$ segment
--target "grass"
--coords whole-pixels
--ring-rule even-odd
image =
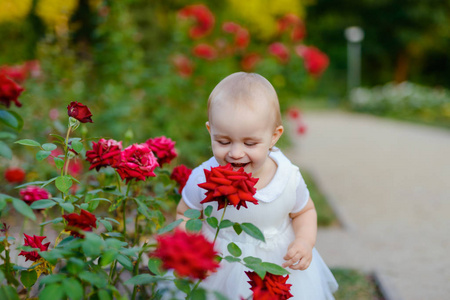
[[[372,277],[359,271],[351,269],[341,268],[335,268],[331,270],[339,284],[339,289],[334,295],[336,300],[382,300],[384,299],[380,293],[375,282]]]

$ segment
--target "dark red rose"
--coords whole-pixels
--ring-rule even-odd
[[[185,7],[178,12],[178,16],[183,19],[192,18],[195,22],[194,26],[191,27],[189,31],[189,36],[193,39],[198,39],[206,36],[212,31],[215,22],[215,18],[211,11],[204,5],[200,4],[195,4],[193,5],[189,5]]]
[[[180,276],[186,276],[195,279],[205,279],[208,271],[215,272],[219,265],[215,258],[217,253],[214,249],[214,245],[210,242],[202,235],[198,233],[188,233],[177,229],[174,233],[156,236],[156,239],[158,244],[156,250],[149,256],[157,257],[161,259],[163,263],[163,268],[168,269],[174,269],[175,273]]]
[[[177,158],[177,154],[174,147],[175,146],[175,142],[171,140],[171,139],[164,136],[153,138],[147,140],[146,143],[156,156],[159,164],[161,166],[165,163],[170,163],[176,156]]]
[[[193,54],[198,57],[207,60],[213,60],[217,57],[217,53],[216,49],[212,46],[204,43],[196,45],[193,49]]]
[[[20,168],[16,167],[11,167],[7,169],[6,168],[4,175],[5,178],[7,182],[12,183],[20,183],[25,180],[25,175],[26,175],[24,170]]]
[[[179,185],[179,189],[178,191],[180,195],[189,177],[192,172],[192,170],[188,168],[184,165],[180,165],[180,166],[175,167],[172,172],[170,177],[171,179],[176,181]]]
[[[1,66],[0,69],[0,75],[2,74],[8,77],[12,80],[18,83],[23,83],[27,77],[28,73],[28,71],[25,65],[17,65],[15,66]]]
[[[242,60],[241,62],[241,66],[244,71],[253,71],[257,63],[261,61],[262,57],[257,53],[250,53],[246,55],[245,55]]]
[[[51,194],[46,190],[42,188],[35,186],[30,185],[25,188],[20,190],[20,194],[23,201],[24,201],[29,205],[30,205],[34,202],[40,200],[47,199],[51,198]]]
[[[275,43],[270,44],[268,50],[271,55],[275,56],[278,60],[280,62],[284,64],[288,62],[290,57],[289,51],[287,47],[283,44],[279,42],[275,42]]]
[[[121,153],[121,157],[120,161],[117,161],[113,166],[117,171],[122,179],[122,180],[126,180],[126,183],[133,179],[145,181],[147,177],[152,177],[156,176],[153,171],[159,165],[156,158],[151,150],[147,144],[143,143],[144,144],[134,144],[128,147]]]
[[[86,160],[91,163],[89,170],[95,168],[98,172],[102,167],[113,166],[114,162],[120,160],[121,156],[122,146],[122,141],[118,142],[112,139],[106,140],[102,138],[97,143],[93,142],[92,145],[92,150],[86,151]]]
[[[191,76],[194,70],[194,66],[191,60],[186,56],[181,54],[176,54],[178,55],[173,56],[171,60],[176,69],[178,74],[182,77],[186,78]]]
[[[82,123],[93,122],[91,118],[92,116],[91,112],[87,106],[81,103],[74,101],[69,104],[67,108],[68,110],[68,115],[76,119]]]
[[[0,102],[4,105],[9,108],[11,104],[11,102],[14,102],[17,107],[21,107],[22,105],[18,100],[18,98],[23,91],[25,89],[21,87],[21,86],[11,79],[3,74],[0,74]]]
[[[83,238],[85,236],[79,231],[92,231],[93,228],[97,228],[96,222],[97,218],[89,212],[85,210],[81,209],[80,214],[72,213],[67,215],[63,215],[63,218],[68,222],[66,230],[70,231],[70,234],[75,237],[79,237]]]
[[[46,238],[48,237],[44,236],[39,236],[33,235],[33,237],[30,236],[24,233],[25,238],[24,239],[24,246],[28,246],[30,247],[39,249],[41,251],[47,251],[50,243],[42,244],[42,241]],[[26,260],[25,261],[31,260],[32,261],[37,261],[40,257],[39,253],[36,251],[22,251],[18,254],[24,256],[25,256]]]
[[[212,167],[210,171],[205,169],[204,171],[206,179],[205,183],[198,184],[199,187],[207,190],[205,199],[199,203],[204,203],[218,201],[218,210],[224,208],[226,204],[235,206],[239,210],[241,206],[247,208],[246,202],[250,202],[254,204],[258,204],[258,201],[253,196],[256,192],[254,186],[259,179],[251,177],[251,173],[246,173],[242,167],[238,171],[234,171],[230,163],[225,166]]]
[[[267,272],[263,280],[256,272],[245,271],[246,274],[250,280],[247,282],[251,285],[251,289],[253,292],[253,300],[270,299],[277,299],[282,300],[291,298],[293,296],[290,291],[291,284],[287,284],[286,282],[289,277],[289,275],[284,276],[280,275],[275,275]],[[269,294],[272,298],[267,298]]]
[[[304,59],[305,67],[308,73],[318,78],[327,68],[329,64],[329,60],[328,56],[315,47],[309,47],[300,45],[295,48],[296,54]]]

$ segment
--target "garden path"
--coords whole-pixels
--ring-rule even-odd
[[[338,111],[308,112],[303,116],[308,127],[307,135],[294,137],[294,145],[287,155],[303,169],[310,171],[338,214],[343,226],[319,229],[317,247],[329,267],[348,267],[370,272],[375,271],[383,286],[387,290],[391,300],[448,299],[450,292],[450,260],[448,252],[450,248],[450,191],[449,187],[450,171],[450,132],[442,129]]]

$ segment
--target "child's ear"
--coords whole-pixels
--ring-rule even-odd
[[[210,134],[210,125],[208,120],[205,124],[208,131]]]
[[[271,148],[274,146],[282,135],[284,131],[284,127],[281,125],[277,127],[276,127],[272,136],[271,145],[270,149]]]

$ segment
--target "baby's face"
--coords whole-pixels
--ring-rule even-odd
[[[231,105],[221,105],[219,103],[210,108],[210,122],[207,123],[207,127],[210,133],[213,153],[220,165],[231,164],[235,170],[243,167],[246,172],[251,172],[255,178],[261,178],[265,175],[270,163],[268,156],[269,150],[276,142],[281,135],[282,131],[282,127],[274,128],[274,122],[273,113],[268,106],[261,106],[251,109],[247,107],[234,107]]]

